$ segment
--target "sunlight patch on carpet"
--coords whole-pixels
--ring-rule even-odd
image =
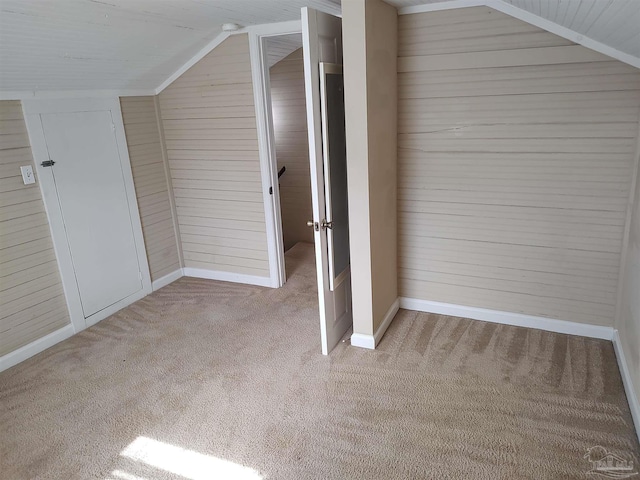
[[[201,480],[214,478],[222,480],[263,480],[262,476],[256,471],[248,467],[226,460],[165,443],[141,435],[122,451],[121,455],[131,459],[180,476],[190,480]]]

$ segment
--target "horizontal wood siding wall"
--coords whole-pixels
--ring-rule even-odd
[[[300,242],[313,243],[313,230],[306,226],[306,221],[313,218],[312,212],[310,170],[306,116],[306,108],[302,49],[298,49],[276,64],[270,69],[271,94],[274,123],[274,130],[278,168],[286,167],[286,172],[280,179],[280,197],[285,250]]]
[[[144,97],[123,97],[120,101],[132,170],[152,282],[181,268],[171,208],[168,185],[156,112],[154,97],[146,96]]]
[[[266,229],[260,170],[255,112],[248,39],[246,34],[231,36],[190,69],[160,94],[160,106],[175,199],[185,265],[190,267],[265,277],[269,276]]]
[[[19,166],[30,165],[35,168],[20,101],[0,101],[0,357],[71,323],[68,311],[52,241],[47,217],[38,183],[24,186]]]
[[[608,326],[613,326],[618,274],[640,107],[640,71],[488,8],[480,7],[401,16],[399,20],[399,277],[401,296]]]

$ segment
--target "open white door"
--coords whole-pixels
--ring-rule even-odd
[[[352,325],[351,286],[349,255],[346,180],[346,157],[344,119],[344,99],[342,75],[342,27],[340,18],[308,8],[302,8],[302,23],[305,81],[313,212],[314,218],[311,224],[314,234],[319,295],[322,353],[326,355],[331,351]]]

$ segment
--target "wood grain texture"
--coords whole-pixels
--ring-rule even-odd
[[[640,73],[637,69],[596,54],[489,8],[482,7],[400,16],[399,72],[399,279],[401,296],[542,316],[605,326],[613,326],[619,266],[640,110]]]
[[[144,97],[122,97],[120,101],[135,187],[151,278],[154,281],[181,268],[177,240],[172,216],[167,177],[163,159],[161,138],[159,132],[154,97],[145,95]]]
[[[306,226],[306,221],[313,218],[312,209],[309,156],[307,131],[303,60],[301,47],[273,66],[270,70],[271,96],[278,169],[286,166],[286,172],[280,179],[280,196],[283,232],[285,251],[300,241],[313,243],[313,230]]]
[[[269,277],[266,229],[262,191],[248,37],[242,34],[231,36],[194,66],[160,94],[160,105],[185,265],[189,267]]]
[[[0,101],[0,356],[7,354],[58,329],[68,325],[70,321],[50,232],[48,221],[38,184],[24,185],[21,177],[20,166],[31,165],[35,170],[28,136],[24,121],[20,101]]]

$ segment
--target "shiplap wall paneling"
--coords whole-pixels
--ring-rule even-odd
[[[618,273],[640,109],[640,71],[485,7],[399,16],[399,276],[401,296],[608,326],[613,325]]]
[[[306,221],[312,219],[310,171],[307,130],[302,49],[298,49],[276,64],[270,70],[271,96],[274,125],[274,131],[278,169],[286,166],[286,171],[280,179],[280,199],[285,251],[299,242],[313,243],[313,230],[306,226]]]
[[[246,33],[229,37],[160,94],[161,113],[178,217],[185,267],[204,269],[263,277],[269,276],[266,230],[262,190],[248,38]]]
[[[488,4],[495,3],[497,7],[507,8],[515,13],[544,22],[548,21],[557,26],[582,37],[579,41],[593,41],[600,42],[605,46],[613,51],[622,52],[640,58],[640,44],[638,32],[638,26],[640,22],[640,11],[637,0],[499,0],[495,2],[487,0]],[[443,0],[390,0],[386,2],[399,8],[420,6],[431,3],[436,8],[440,6],[447,8],[451,2]]]
[[[24,121],[21,105],[19,101],[0,101],[0,356],[7,354],[69,324],[70,320],[46,214],[38,183],[24,186],[19,166],[32,165],[35,172],[29,140]]]
[[[158,127],[154,97],[146,96],[143,97],[122,97],[120,101],[138,203],[152,282],[181,268],[176,235],[173,221],[166,173],[163,157],[161,140]]]

